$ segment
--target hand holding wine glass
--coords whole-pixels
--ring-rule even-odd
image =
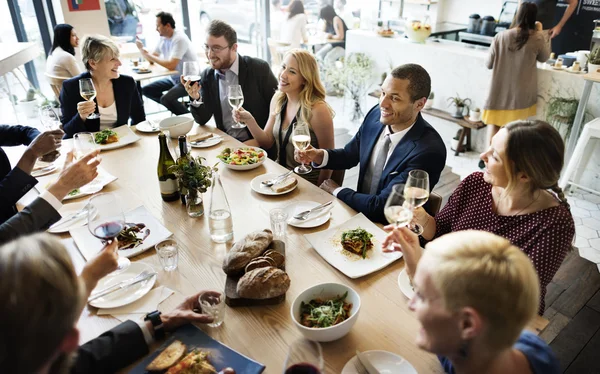
[[[188,92],[193,99],[192,105],[198,105],[202,103],[198,101],[200,97],[199,93],[201,76],[200,73],[200,68],[198,62],[194,61],[187,61],[183,63],[182,81],[185,81],[184,86]],[[188,87],[193,90],[190,94]]]
[[[78,111],[84,120],[86,119],[96,119],[101,118],[99,114],[95,113],[96,105],[93,101],[96,96],[96,89],[91,78],[83,78],[79,80],[80,94],[86,101],[78,104]],[[93,111],[92,108],[92,103],[93,105]],[[86,116],[85,114],[90,114]]]
[[[292,142],[296,150],[301,151],[305,151],[309,147],[311,140],[310,128],[306,122],[300,120],[293,124],[292,135]],[[306,174],[312,171],[312,166],[306,166],[304,162],[302,162],[301,166],[296,167],[294,170],[297,174]]]
[[[427,172],[423,170],[415,169],[410,171],[404,190],[404,198],[413,212],[417,208],[421,207],[428,201],[429,195],[429,176]],[[409,228],[418,235],[423,234],[423,228],[419,223],[415,223]]]
[[[109,243],[116,239],[119,234],[125,227],[125,217],[120,204],[116,197],[113,193],[102,193],[94,196],[90,199],[87,206],[88,210],[88,228],[91,234],[105,243]],[[118,262],[118,270],[126,269],[131,262],[125,257],[119,257]]]
[[[39,110],[40,120],[42,124],[44,129],[49,131],[56,130],[60,129],[61,123],[60,119],[57,113],[51,105],[42,105]]]
[[[228,88],[228,100],[230,105],[235,109],[239,110],[242,106],[244,102],[244,98],[242,89],[240,85],[230,85]],[[244,128],[247,126],[241,123],[237,122],[231,127],[234,128]]]
[[[318,342],[311,341],[304,339],[295,341],[290,345],[284,367],[286,368],[284,374],[321,374],[324,369],[324,364],[321,346]]]
[[[392,187],[392,191],[388,197],[384,209],[384,214],[389,223],[393,225],[396,228],[407,226],[411,221],[413,216],[412,211],[406,201],[404,195],[405,186],[402,184],[397,184]],[[383,249],[384,252],[392,252],[396,250],[390,245]]]

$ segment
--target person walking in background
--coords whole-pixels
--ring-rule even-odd
[[[155,63],[169,70],[177,70],[179,73],[146,85],[142,89],[143,95],[158,103],[162,104],[170,111],[176,115],[188,113],[189,111],[184,104],[178,101],[178,99],[187,95],[185,89],[178,79],[183,72],[183,62],[192,61],[197,61],[198,57],[194,49],[190,40],[184,32],[175,29],[175,21],[171,13],[161,12],[156,15],[156,29],[161,38],[154,51],[151,53],[146,50],[140,40],[136,40],[136,44],[143,57],[151,63]],[[164,91],[168,91],[167,93],[163,94]]]
[[[519,7],[524,3],[532,3],[537,5],[538,9],[536,20],[542,24],[543,30],[548,30],[551,40],[560,34],[564,26],[576,10],[579,0],[564,0],[568,5],[559,23],[555,25],[556,10],[559,0],[519,0]]]
[[[301,0],[294,0],[289,6],[289,14],[285,21],[282,23],[280,36],[279,40],[282,42],[289,43],[288,48],[292,49],[295,48],[300,48],[301,44],[308,41],[306,25],[307,27],[307,18],[306,18],[304,6]]]
[[[491,140],[501,127],[514,120],[523,120],[536,115],[537,89],[537,61],[542,62],[546,61],[550,55],[550,41],[547,33],[542,32],[542,25],[536,19],[538,7],[531,3],[523,3],[517,12],[517,27],[502,32],[496,35],[490,47],[486,63],[487,68],[492,70],[492,79],[487,99],[483,108],[482,121],[488,125],[487,144],[491,144]]]
[[[80,68],[77,64],[75,57],[75,48],[79,46],[79,38],[73,26],[66,24],[57,24],[54,29],[54,37],[51,51],[46,63],[46,72],[47,74],[59,77],[70,78],[80,74],[81,72]]]
[[[343,57],[345,53],[346,35],[348,28],[343,19],[339,17],[331,4],[320,9],[319,19],[324,20],[325,24],[324,32],[326,33],[326,38],[329,39],[339,40],[339,42],[330,43],[321,48],[316,54],[317,59],[329,63],[337,61],[339,58]]]

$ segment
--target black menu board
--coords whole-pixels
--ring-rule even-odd
[[[561,34],[552,40],[552,49],[557,55],[580,50],[590,50],[591,39],[594,27],[593,21],[600,18],[600,0],[580,0],[574,13],[563,28]],[[568,6],[568,0],[559,0],[555,16],[555,26],[559,22]]]

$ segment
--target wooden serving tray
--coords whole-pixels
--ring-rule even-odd
[[[226,304],[230,307],[262,306],[279,304],[285,301],[286,294],[274,298],[264,299],[249,299],[240,297],[237,293],[237,284],[241,276],[227,276],[225,287]],[[274,240],[267,249],[275,250],[285,256],[285,243],[278,240]],[[279,269],[285,271],[285,262]]]

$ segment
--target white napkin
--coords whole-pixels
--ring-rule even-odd
[[[121,307],[100,309],[98,310],[97,315],[111,315],[120,320],[124,321],[129,319],[133,320],[137,320],[148,313],[158,309],[158,305],[172,295],[174,291],[164,286],[160,286],[148,292],[145,296],[130,304]]]

